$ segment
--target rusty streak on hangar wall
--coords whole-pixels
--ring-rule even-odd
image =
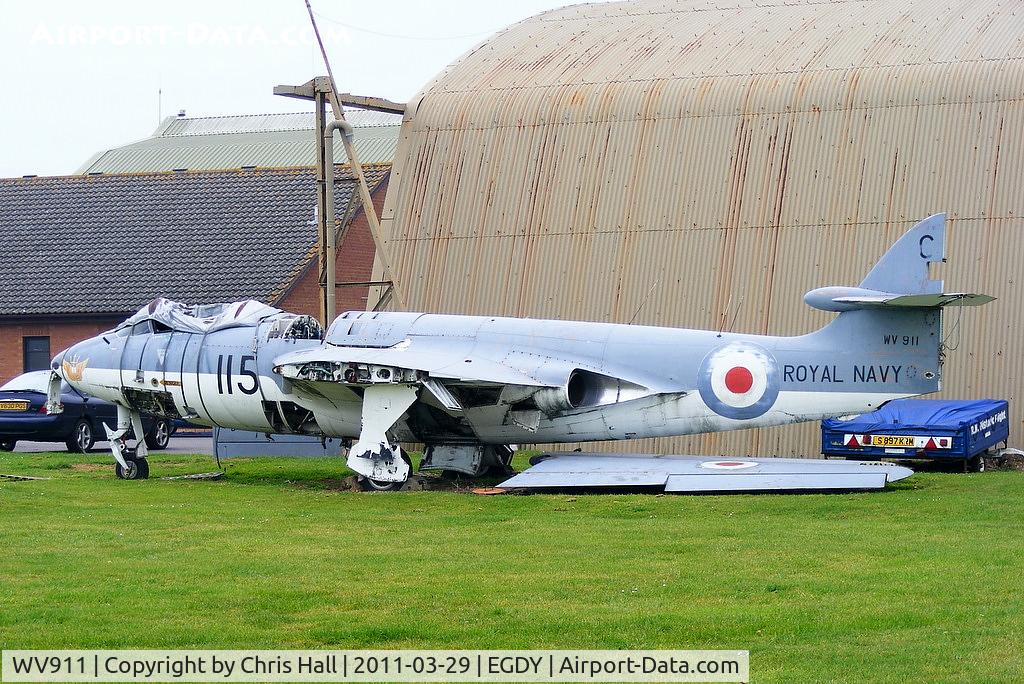
[[[993,293],[1000,301],[964,314],[963,335],[945,370],[943,397],[1008,397],[1019,437],[1022,415],[1024,220],[1024,7],[1012,1],[948,0],[813,2],[634,2],[570,7],[530,18],[495,35],[452,64],[409,103],[383,216],[386,244],[410,310],[628,322],[639,308],[636,323],[779,334],[810,332],[830,318],[802,304],[805,291],[828,284],[856,284],[890,243],[919,219],[943,210],[950,218],[949,264],[936,271],[952,289]],[[632,443],[631,449],[716,453],[816,454],[817,425],[811,425]],[[958,312],[949,311],[946,330],[951,331]]]

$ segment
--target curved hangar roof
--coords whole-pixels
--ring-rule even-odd
[[[997,351],[1011,348],[1014,320],[1023,325],[1014,257],[1024,243],[1024,140],[1024,11],[1018,2],[990,0],[853,0],[849,1],[723,0],[716,2],[625,2],[574,6],[536,16],[502,31],[452,64],[408,104],[383,217],[387,249],[408,309],[620,321],[793,334],[823,323],[828,317],[802,306],[802,293],[819,285],[857,282],[896,237],[926,215],[946,210],[952,222],[951,264],[942,274],[956,288],[996,294],[1001,301],[971,316],[985,331],[965,340],[945,384],[952,392],[1012,396],[1015,390]]]

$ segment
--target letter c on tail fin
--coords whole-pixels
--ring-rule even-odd
[[[860,284],[860,288],[882,292],[904,294],[937,294],[942,292],[943,281],[929,279],[928,264],[945,261],[945,213],[939,213],[928,217],[916,225],[899,239],[881,258]]]

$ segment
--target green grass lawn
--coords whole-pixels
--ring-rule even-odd
[[[1020,681],[1024,676],[1024,592],[1022,588],[1024,472],[921,473],[881,493],[838,495],[750,495],[714,496],[590,495],[481,496],[436,492],[369,494],[330,491],[323,482],[340,474],[340,460],[229,460],[224,481],[116,481],[109,455],[0,454],[0,472],[53,477],[50,481],[0,482],[0,648],[611,648],[750,649],[752,681]],[[213,470],[208,458],[171,455],[151,459],[153,476]]]

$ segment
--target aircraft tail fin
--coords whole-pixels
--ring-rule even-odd
[[[945,214],[939,213],[928,217],[914,226],[890,247],[858,286],[864,289],[903,294],[936,294],[942,292],[943,281],[929,279],[929,264],[945,262],[945,237],[946,231]]]
[[[864,309],[896,309],[900,308],[935,309],[951,305],[978,306],[994,300],[992,296],[970,293],[943,293],[943,280],[932,280],[929,276],[929,263],[945,262],[945,215],[940,213],[930,216],[917,224],[900,238],[881,258],[857,287],[832,286],[815,289],[805,294],[805,303],[820,310],[840,312]]]
[[[891,246],[857,287],[826,287],[813,290],[805,295],[805,302],[815,308],[840,314],[813,336],[826,350],[852,349],[859,360],[861,390],[874,391],[879,385],[865,369],[875,366],[889,368],[895,380],[887,384],[883,393],[892,396],[910,396],[937,391],[941,385],[941,368],[944,356],[943,308],[950,305],[975,306],[987,303],[994,298],[985,295],[943,292],[943,281],[929,278],[929,264],[945,261],[945,215],[935,214],[918,223]]]

